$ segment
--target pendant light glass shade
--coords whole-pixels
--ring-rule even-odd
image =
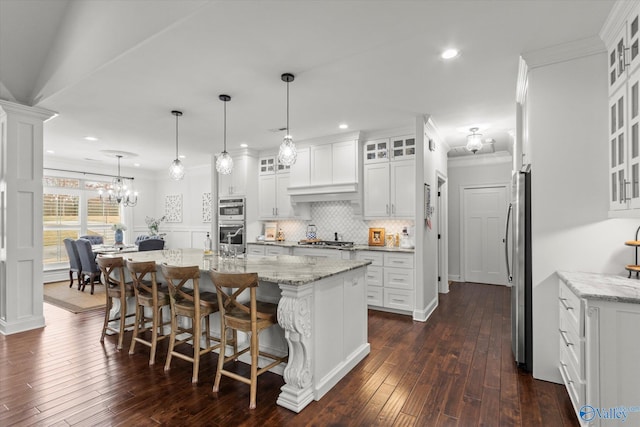
[[[467,136],[467,142],[466,146],[467,150],[475,154],[477,151],[481,150],[483,146],[482,141],[482,134],[477,134],[474,132],[478,131],[478,128],[469,128],[472,134]]]
[[[169,176],[174,180],[182,180],[185,174],[185,170],[183,165],[179,158],[178,149],[178,117],[182,116],[182,112],[175,110],[170,112],[176,117],[176,156],[169,168]]]
[[[223,150],[217,157],[216,164],[216,169],[218,173],[223,175],[227,175],[231,173],[233,168],[233,161],[230,155],[226,150],[226,103],[230,101],[231,97],[227,95],[219,95],[219,99],[224,102],[224,115]]]
[[[294,80],[294,75],[289,73],[285,73],[280,76],[282,80],[287,83],[287,108],[286,112],[287,116],[286,131],[287,133],[283,139],[279,149],[278,159],[281,164],[287,166],[291,166],[296,162],[297,156],[297,151],[291,135],[290,136],[289,119],[289,83]]]

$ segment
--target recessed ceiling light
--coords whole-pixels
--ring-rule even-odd
[[[248,146],[249,145],[245,143],[241,143],[240,146],[242,148],[247,148]]]
[[[88,141],[98,141],[99,139],[97,137],[91,136],[85,136],[84,139]]]
[[[49,154],[53,154],[56,152],[53,150],[47,150],[45,151]]]
[[[134,163],[134,165],[133,163],[134,167],[140,167],[140,163]]]
[[[451,59],[456,57],[459,55],[459,51],[456,49],[446,49],[446,50],[442,52],[441,57],[444,59]]]
[[[343,123],[339,125],[339,128],[342,129],[348,129],[348,125],[345,123]]]
[[[187,157],[184,155],[179,155],[180,160],[181,159],[185,159]]]

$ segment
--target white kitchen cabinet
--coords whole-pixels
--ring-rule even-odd
[[[367,301],[370,306],[411,312],[414,308],[414,255],[410,253],[400,253],[376,251],[357,251],[354,259],[372,262],[367,268],[365,279],[367,286]]]
[[[255,163],[255,157],[243,154],[238,155],[234,154],[233,159],[234,165],[231,173],[227,175],[218,174],[218,186],[219,196],[246,195],[246,190],[249,174],[254,173]]]
[[[340,250],[334,249],[323,248],[301,247],[293,247],[293,255],[298,256],[306,256],[315,258],[332,259],[342,259],[342,255]]]
[[[373,163],[364,165],[364,215],[365,219],[383,218],[387,217],[398,218],[410,218],[414,217],[415,183],[415,164],[413,160],[403,160],[384,163]]]
[[[609,135],[607,144],[609,155],[609,207],[611,212],[622,211],[632,211],[640,208],[640,112],[639,107],[640,53],[639,49],[640,37],[639,25],[640,7],[638,2],[629,2],[625,4],[626,10],[621,15],[624,19],[609,22],[602,32],[604,41],[609,53],[607,57],[608,67],[609,99]],[[640,214],[640,209],[635,213]]]
[[[630,407],[637,407],[640,400],[640,370],[637,366],[640,355],[640,340],[635,339],[640,328],[640,304],[588,298],[581,298],[568,287],[564,281],[560,279],[559,292],[559,341],[560,345],[559,368],[562,378],[579,421],[584,426],[616,426],[623,422],[621,418],[607,418],[599,416],[588,408],[595,408],[604,412],[611,408]],[[640,413],[626,412],[626,424],[631,423],[637,425],[640,421]],[[605,413],[621,415],[619,411]],[[598,288],[591,286],[590,291]]]
[[[261,244],[254,244],[248,243],[247,246],[247,255],[250,256],[264,256],[265,254],[265,246]]]
[[[310,147],[297,148],[297,158],[295,163],[290,168],[290,185],[304,187],[310,185]]]
[[[358,140],[349,140],[340,142],[315,145],[303,148],[298,151],[298,159],[291,169],[291,184],[289,191],[291,195],[330,194],[349,192],[358,192],[359,171]]]
[[[276,174],[260,176],[258,181],[259,187],[259,216],[261,219],[290,218],[294,217],[293,210],[289,197],[287,193],[287,188],[289,184],[289,173],[278,173]]]
[[[291,250],[289,247],[273,245],[266,245],[264,249],[265,255],[268,256],[286,255],[290,255],[291,254]]]
[[[387,162],[390,160],[405,160],[415,158],[416,150],[416,144],[414,135],[406,135],[397,137],[378,139],[365,142],[363,151],[365,164]]]

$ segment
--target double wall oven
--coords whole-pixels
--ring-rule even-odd
[[[218,240],[220,250],[240,254],[245,253],[246,249],[246,208],[245,199],[241,197],[223,197],[219,199],[218,208]]]

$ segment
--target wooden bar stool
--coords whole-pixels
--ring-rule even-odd
[[[210,315],[218,311],[218,301],[214,292],[200,292],[199,287],[200,270],[198,266],[178,267],[164,264],[160,267],[168,285],[170,294],[171,320],[171,330],[168,353],[165,364],[164,370],[169,371],[172,358],[174,356],[193,363],[192,383],[197,383],[199,367],[200,356],[210,352],[220,347],[219,339],[211,336],[210,329]],[[182,344],[192,339],[193,351],[192,357],[175,350],[176,345]],[[181,327],[178,321],[180,317],[188,317],[191,321],[191,328]],[[205,347],[201,348],[202,324],[203,318],[205,322],[204,336],[205,340]],[[176,335],[187,334],[184,338],[176,342]],[[194,286],[190,289],[184,286],[190,282]],[[211,341],[217,341],[213,346]]]
[[[222,273],[212,270],[210,276],[215,286],[220,310],[221,326],[221,349],[213,388],[213,392],[218,392],[221,376],[224,375],[250,385],[250,409],[256,409],[257,376],[279,364],[287,361],[288,356],[276,356],[259,350],[259,343],[258,336],[261,331],[277,323],[277,304],[257,301],[256,292],[259,283],[257,273]],[[225,353],[227,337],[227,329],[244,332],[250,334],[250,346],[239,351],[234,345],[234,354],[227,357]],[[250,379],[224,369],[224,363],[235,359],[250,350],[251,360],[251,368]],[[249,306],[239,302],[238,297],[248,288],[250,295]],[[274,361],[259,369],[258,363],[259,355]]]
[[[150,347],[150,352],[149,365],[155,364],[155,358],[157,343],[170,336],[162,333],[163,329],[165,325],[171,325],[170,321],[164,322],[162,314],[164,307],[168,307],[170,303],[169,290],[167,286],[157,283],[157,269],[155,261],[139,262],[135,262],[127,260],[126,265],[133,281],[134,289],[136,300],[136,314],[135,324],[129,354],[134,354],[135,350],[135,346],[137,342]],[[147,340],[141,337],[140,334],[148,331],[151,333],[151,340]],[[152,313],[151,319],[146,318],[145,313],[145,308],[149,308]],[[151,320],[151,326],[148,326],[148,320]]]
[[[109,330],[119,334],[117,348],[118,350],[122,349],[125,328],[134,325],[125,323],[126,317],[133,317],[134,314],[127,315],[127,305],[126,298],[135,296],[132,282],[125,282],[125,271],[123,258],[119,257],[104,257],[98,256],[97,263],[101,271],[101,275],[105,288],[107,301],[106,302],[105,315],[101,338],[103,343],[107,330]],[[113,305],[113,298],[120,299],[120,316],[114,319],[109,319],[110,311]],[[108,325],[110,320],[115,321],[119,321],[119,328],[116,329]]]

